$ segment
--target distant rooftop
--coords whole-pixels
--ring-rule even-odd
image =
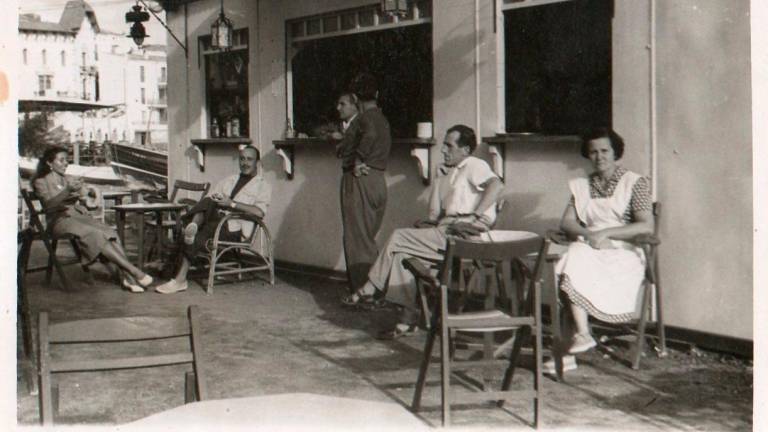
[[[19,16],[19,30],[30,32],[48,32],[70,34],[76,34],[80,29],[84,17],[87,17],[94,29],[97,33],[101,32],[95,13],[92,7],[83,0],[69,0],[66,5],[58,23],[54,22],[42,21],[39,15],[35,14],[23,14]]]

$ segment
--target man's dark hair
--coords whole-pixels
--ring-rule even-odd
[[[589,158],[589,142],[601,138],[608,138],[614,153],[614,160],[618,160],[622,158],[625,146],[623,138],[620,135],[610,128],[604,127],[596,127],[587,131],[581,135],[582,143],[580,153],[585,158]]]
[[[244,151],[248,149],[255,151],[256,155],[256,160],[259,161],[260,159],[260,153],[259,149],[252,145],[247,145],[243,147],[242,148],[240,151]]]
[[[356,76],[352,82],[350,90],[355,94],[363,101],[369,101],[376,100],[378,95],[378,87],[376,79],[374,76],[368,73],[361,73]]]
[[[447,130],[446,134],[449,134],[453,132],[459,132],[459,137],[457,141],[458,145],[462,147],[470,147],[470,155],[474,152],[477,146],[477,141],[475,133],[473,129],[465,125],[455,125]]]

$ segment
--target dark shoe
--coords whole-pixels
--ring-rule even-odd
[[[393,329],[385,331],[380,332],[376,337],[377,339],[382,340],[392,340],[397,339],[403,337],[412,336],[418,333],[420,328],[415,324],[403,324],[401,323],[396,325]]]

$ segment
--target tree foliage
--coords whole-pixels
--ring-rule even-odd
[[[44,114],[26,116],[19,121],[18,138],[18,145],[19,155],[30,157],[39,157],[47,147],[53,145],[54,141],[48,130],[48,117]]]

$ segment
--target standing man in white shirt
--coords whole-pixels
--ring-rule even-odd
[[[424,228],[402,228],[394,231],[383,250],[374,263],[368,275],[368,280],[363,287],[342,300],[346,305],[363,305],[375,302],[374,298],[384,292],[388,300],[403,307],[401,318],[395,328],[380,334],[382,339],[391,339],[416,333],[419,316],[416,285],[412,274],[403,267],[403,260],[413,257],[423,260],[428,265],[441,261],[447,244],[446,232],[452,224],[469,223],[487,231],[496,219],[496,203],[503,188],[503,183],[486,162],[471,155],[477,146],[476,135],[472,129],[464,125],[457,125],[448,129],[442,147],[442,152],[448,171],[437,180],[431,194],[429,217],[435,220],[435,226]]]

